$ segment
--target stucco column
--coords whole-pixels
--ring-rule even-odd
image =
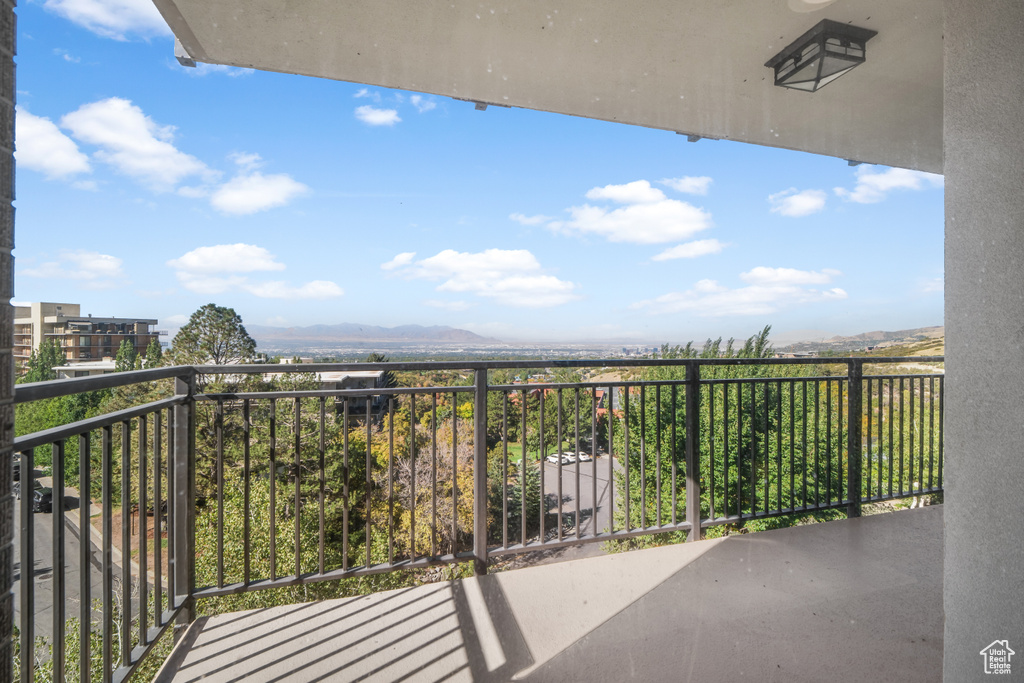
[[[0,0],[0,682],[12,680],[11,640],[13,616],[13,553],[14,501],[11,490],[13,425],[13,309],[9,301],[13,294],[13,258],[11,254],[14,236],[14,161],[15,51],[16,20],[13,0]]]
[[[945,0],[944,141],[946,190],[945,303],[947,393],[945,407],[945,496],[944,603],[945,613],[944,680],[948,683],[993,679],[985,674],[981,650],[996,640],[1009,640],[1013,675],[1000,678],[1024,681],[1024,376],[1024,40],[1024,4],[1018,0]]]

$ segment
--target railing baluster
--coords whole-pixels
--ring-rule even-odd
[[[943,440],[944,408],[944,377],[940,376],[938,379],[939,401],[938,453],[937,487],[943,488],[944,441]]]
[[[671,518],[673,526],[678,523],[678,492],[677,421],[678,409],[677,384],[671,384],[671,444],[670,448],[671,456],[671,477],[672,511]],[[714,518],[714,484],[712,483],[711,517]],[[712,445],[711,457],[714,458],[714,449]],[[714,424],[713,414],[710,423]],[[711,469],[714,471],[714,464]]]
[[[700,385],[700,366],[693,361],[686,364],[686,404],[685,408],[686,422],[686,440],[687,520],[691,526],[686,540],[692,541],[701,540],[701,511],[700,500],[701,496],[699,435],[700,431],[699,407]]]
[[[437,429],[437,393],[432,393],[431,410],[431,532],[430,552],[431,556],[436,556],[438,552],[436,541],[438,537],[437,516],[437,472],[438,468]]]
[[[52,669],[54,680],[63,682],[65,675],[65,638],[66,614],[65,595],[66,591],[65,570],[65,519],[64,498],[65,476],[65,441],[61,440],[52,444],[52,487],[51,500],[53,529],[52,534],[52,593],[53,597],[52,612],[53,627],[51,656],[53,665]]]
[[[579,395],[579,387],[574,387],[574,436],[575,486],[574,490],[575,500],[575,523],[576,531],[575,536],[578,541],[581,537],[581,518],[580,495],[580,462],[579,458],[580,452],[580,429],[579,414],[580,410]]]
[[[270,577],[274,581],[277,577],[276,546],[276,490],[277,472],[276,449],[276,399],[271,398],[269,402],[270,413],[269,418],[269,549]],[[367,544],[367,552],[369,552],[369,538]],[[369,451],[369,438],[366,444]]]
[[[163,554],[162,550],[163,540],[162,508],[163,502],[162,471],[162,412],[158,410],[154,414],[153,440],[154,514],[153,526],[154,532],[154,623],[155,627],[163,627]],[[88,661],[84,658],[79,661]]]
[[[131,623],[132,615],[131,598],[132,592],[131,555],[131,459],[130,422],[121,422],[121,536],[122,540],[121,555],[121,593],[120,666],[129,666],[131,662]]]
[[[457,412],[457,395],[454,391],[451,395],[452,415],[452,483],[452,551],[453,555],[458,553],[458,491],[457,432],[458,417]]]
[[[487,547],[487,457],[486,438],[488,421],[487,416],[487,402],[488,384],[487,369],[477,369],[474,375],[474,457],[473,461],[474,491],[473,535],[474,539],[474,570],[477,575],[483,575],[487,573],[488,552]],[[508,522],[503,521],[503,526]]]
[[[592,497],[591,524],[591,535],[596,536],[598,532],[597,521],[598,500],[597,485],[598,450],[597,439],[597,388],[592,386],[591,393],[591,470]],[[525,486],[524,484],[522,497],[525,506]],[[525,485],[525,478],[523,482]]]
[[[224,587],[224,443],[223,434],[224,400],[217,400],[215,408],[215,451],[217,514],[216,555],[216,578],[218,587]]]
[[[556,446],[557,462],[557,537],[559,541],[563,540],[564,531],[563,508],[563,468],[561,455],[563,443],[563,402],[562,389],[558,388],[556,392],[557,398]]]
[[[641,383],[639,400],[640,404],[640,524],[639,528],[644,529],[647,527],[647,515],[646,496],[647,482],[646,467],[647,453],[646,449],[647,439],[646,419],[647,403],[645,391],[647,387]]]
[[[625,524],[624,529],[627,533],[633,529],[632,525],[630,511],[631,485],[630,472],[630,440],[629,417],[630,413],[629,400],[631,392],[631,387],[623,385],[624,403],[624,441],[623,456],[624,482],[622,494],[624,505]]]
[[[343,451],[342,514],[343,518],[342,539],[343,544],[342,553],[342,568],[347,571],[349,564],[349,524],[351,503],[350,498],[350,486],[351,476],[350,467],[349,434],[350,424],[349,401],[348,397],[343,397]]]
[[[387,475],[388,487],[388,563],[394,565],[394,542],[395,538],[394,519],[394,481],[395,475],[394,440],[394,397],[388,397],[388,419],[389,427],[388,450],[388,471]]]
[[[795,511],[795,448],[795,425],[796,421],[795,402],[795,381],[788,381],[789,387],[789,420],[790,432],[789,436],[790,440],[789,466],[790,482],[790,494],[789,507],[790,511]]]
[[[935,417],[935,386],[934,377],[929,377],[929,455],[928,486],[929,490],[933,488],[933,468]]]
[[[778,381],[774,383],[776,391],[776,459],[776,507],[777,511],[781,512],[783,508],[782,501],[783,476],[782,467],[782,431],[783,406],[782,397],[782,383]]]
[[[326,476],[326,397],[319,397],[319,440],[318,447],[319,495],[318,499],[319,527],[318,568],[321,575],[325,573],[325,559],[326,526],[325,511]]]
[[[538,426],[540,486],[539,538],[542,544],[546,539],[547,496],[545,483],[546,461],[547,452],[544,431],[545,397],[545,389],[538,390],[539,396]]]
[[[524,389],[520,391],[521,415],[520,435],[521,455],[520,465],[521,515],[521,544],[525,546],[528,540],[527,535],[527,479],[526,472],[528,464],[527,443],[527,393]],[[541,466],[543,466],[543,460],[541,460]],[[543,497],[543,491],[540,496]]]
[[[608,456],[608,468],[609,532],[613,533],[615,529],[614,516],[615,505],[614,484],[614,426],[615,422],[614,413],[614,387],[609,384],[608,391],[608,442],[607,446]],[[540,466],[543,472],[543,461]]]
[[[508,528],[509,524],[508,501],[508,465],[509,461],[508,452],[508,392],[502,392],[502,526],[502,547],[508,549]]]
[[[371,423],[371,397],[367,395],[366,400],[365,433],[365,491],[364,495],[365,515],[365,567],[369,568],[372,564],[371,550],[372,515],[371,511],[372,499],[372,463],[373,459],[372,450]]]
[[[709,520],[716,520],[716,472],[717,468],[716,445],[716,431],[715,408],[716,385],[708,383],[708,442],[709,456],[708,461],[710,466],[709,513]],[[672,419],[673,459],[673,525],[676,521],[674,512],[675,504],[675,456],[674,458],[676,420]],[[672,384],[672,415],[676,415],[675,394],[676,385]]]
[[[849,517],[859,517],[861,513],[861,503],[863,495],[862,486],[862,478],[861,427],[862,411],[863,367],[860,361],[854,360],[849,363],[848,384],[849,390],[847,428],[848,438],[848,452],[847,459],[849,471],[847,477],[847,487],[849,503],[847,513]],[[869,417],[870,415],[870,397],[869,399]],[[841,408],[838,414],[842,415]]]
[[[139,644],[145,647],[148,643],[148,524],[148,474],[147,470],[148,450],[148,416],[141,416],[138,422],[139,435],[138,440],[139,462],[139,500],[138,504],[139,530]]]
[[[251,434],[250,399],[243,399],[242,411],[243,429],[243,558],[243,583],[248,586],[251,579],[251,532],[250,521],[251,513],[250,509],[251,501]]]
[[[35,550],[34,545],[34,520],[31,506],[35,481],[34,466],[34,450],[28,449],[20,453],[19,476],[20,502],[20,554],[19,558],[20,618],[21,637],[20,644],[20,666],[22,683],[33,683],[35,676],[35,644],[34,621],[35,608],[34,583]]]
[[[410,486],[409,503],[410,525],[410,559],[414,560],[417,556],[416,549],[416,539],[417,493],[416,489],[417,481],[417,456],[415,430],[417,420],[416,395],[411,393],[410,398],[409,450],[410,470]]]
[[[658,527],[662,526],[662,496],[661,465],[662,448],[661,431],[661,385],[655,385],[655,412],[656,456],[656,475],[655,479],[656,491],[656,524]]]
[[[90,683],[91,644],[92,608],[91,583],[92,548],[91,537],[91,456],[89,432],[78,436],[79,456],[79,620],[80,629],[79,650],[79,683]]]
[[[101,520],[102,530],[102,649],[102,682],[110,683],[113,667],[113,601],[112,524],[112,489],[113,483],[112,446],[112,426],[103,427],[101,444],[102,454],[102,516]]]
[[[302,472],[301,453],[301,398],[294,398],[294,427],[293,431],[294,441],[294,499],[293,503],[294,525],[294,574],[297,578],[302,575],[301,522],[301,476]]]

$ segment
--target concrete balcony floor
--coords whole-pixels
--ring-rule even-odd
[[[435,584],[363,597],[230,614],[197,621],[158,681],[560,681],[847,681],[886,680],[908,682],[941,680],[943,624],[942,595],[942,506],[931,507],[528,568],[456,582]]]

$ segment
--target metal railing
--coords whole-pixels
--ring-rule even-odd
[[[904,362],[942,362],[942,357],[918,358],[712,359],[173,367],[27,385],[16,388],[17,404],[92,391],[173,384],[159,400],[15,439],[21,476],[19,611],[21,680],[33,681],[37,668],[52,670],[53,679],[120,681],[130,676],[169,628],[192,622],[196,599],[470,560],[481,573],[493,558],[536,550],[670,533],[695,541],[707,527],[836,509],[857,517],[863,503],[942,492],[942,375],[864,374],[865,367]],[[36,548],[32,490],[36,452],[49,447],[52,466],[52,628],[45,634],[35,632],[37,580],[28,580],[45,549]],[[331,390],[316,387],[315,372],[372,368],[394,372],[456,372],[455,385]],[[496,384],[488,373],[511,368],[621,369],[628,376],[619,380]],[[78,524],[77,586],[66,581],[68,519]],[[267,373],[299,373],[289,389],[248,386]],[[77,452],[78,509],[66,510],[64,485]],[[77,628],[77,652],[64,651],[68,634]],[[101,528],[91,529],[96,498]],[[78,600],[77,617],[66,606]]]

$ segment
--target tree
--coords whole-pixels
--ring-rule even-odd
[[[145,367],[149,368],[161,366],[163,353],[159,340],[154,337],[147,347],[145,354]]]
[[[129,371],[135,369],[136,363],[136,351],[133,343],[127,339],[122,340],[115,358],[115,372]]]
[[[28,371],[18,382],[23,383],[40,382],[56,379],[57,374],[54,368],[66,364],[66,359],[57,342],[52,339],[44,339],[40,345],[39,349],[32,352],[28,361]]]
[[[208,364],[219,365],[250,362],[255,358],[256,343],[247,332],[240,317],[233,309],[219,306],[211,303],[203,306],[192,314],[189,320],[178,332],[174,339],[170,355],[174,364],[181,365],[197,365]]]

